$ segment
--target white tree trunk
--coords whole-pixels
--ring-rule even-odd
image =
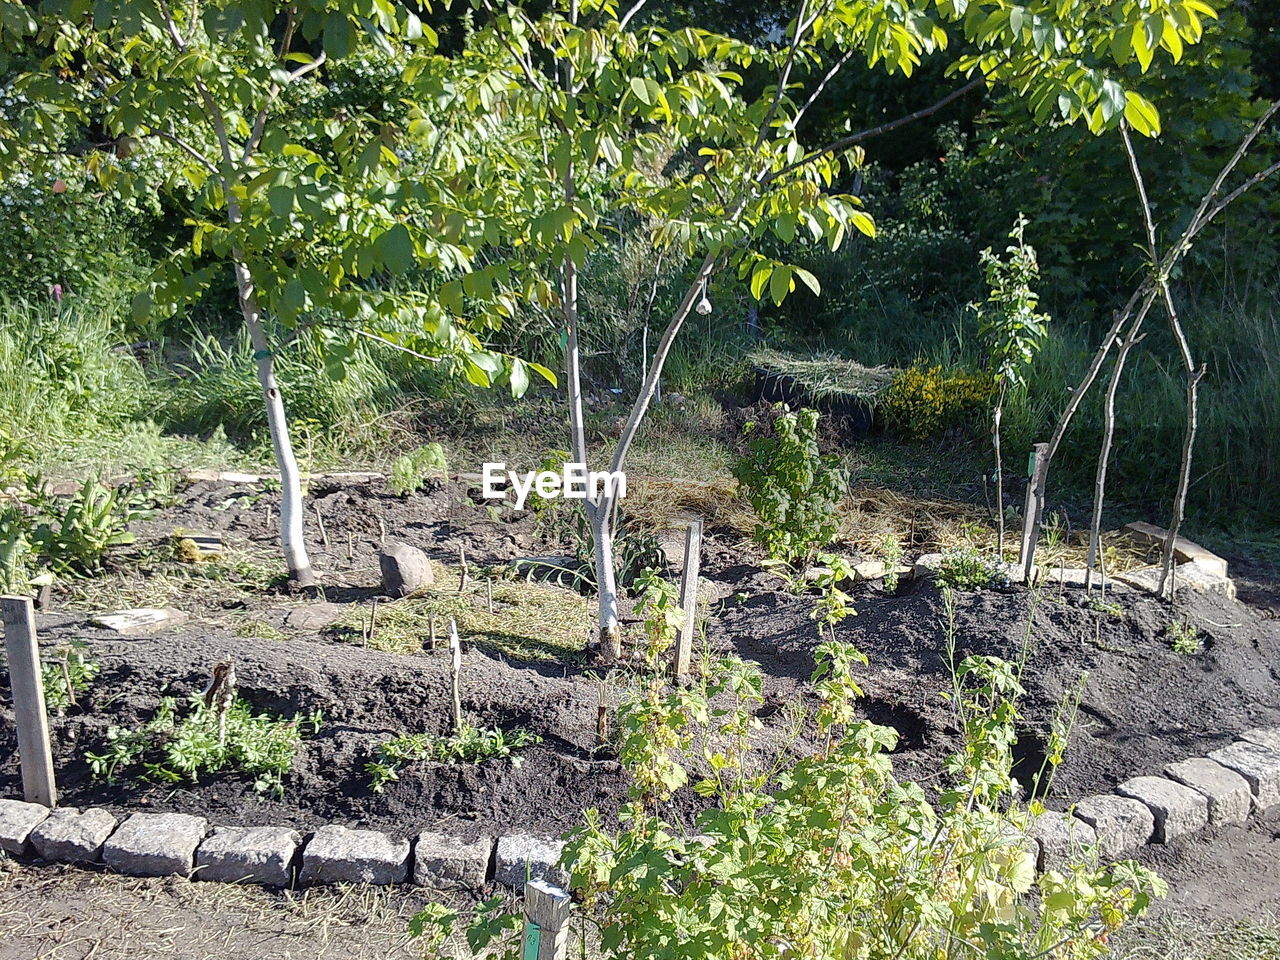
[[[303,527],[304,514],[299,468],[290,438],[282,397],[275,375],[273,358],[262,323],[250,271],[237,252],[235,259],[235,271],[239,304],[253,347],[258,379],[262,389],[275,459],[280,473],[282,496],[280,515],[281,541],[291,587],[295,589],[311,589],[316,581],[305,547]]]

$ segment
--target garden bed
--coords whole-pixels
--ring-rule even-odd
[[[42,642],[51,647],[79,638],[102,670],[77,705],[53,720],[54,749],[64,803],[119,811],[147,809],[202,813],[218,824],[362,823],[406,836],[424,828],[465,835],[485,832],[557,833],[575,824],[587,806],[614,818],[628,784],[611,745],[597,741],[600,698],[616,703],[626,675],[603,687],[583,648],[592,622],[589,601],[570,590],[498,577],[498,567],[519,557],[563,552],[555,522],[488,508],[457,482],[408,499],[392,496],[377,483],[313,483],[308,509],[321,509],[328,549],[312,516],[307,529],[327,594],[323,602],[288,597],[273,581],[273,495],[251,485],[196,483],[171,508],[137,525],[139,544],[106,578],[63,585],[38,623]],[[956,650],[1018,659],[1026,649],[1024,720],[1018,775],[1026,781],[1041,767],[1044,734],[1058,705],[1087,674],[1071,749],[1053,787],[1058,801],[1107,790],[1122,780],[1225,744],[1243,728],[1280,722],[1280,624],[1222,596],[1190,595],[1176,609],[1143,593],[1116,590],[1113,606],[1098,605],[1077,588],[1053,585],[1034,596],[1018,586],[957,594],[954,610]],[[150,719],[162,698],[201,692],[218,661],[233,659],[240,695],[257,710],[280,716],[323,712],[321,728],[304,738],[280,799],[254,792],[252,778],[228,772],[206,776],[197,783],[155,783],[128,776],[113,784],[93,778],[85,755],[103,749],[109,725],[134,728]],[[942,693],[950,687],[945,603],[932,582],[907,579],[894,596],[872,581],[854,588],[857,615],[838,626],[839,636],[863,649],[871,663],[860,675],[865,716],[899,729],[898,769],[931,785],[958,736]],[[790,740],[790,706],[807,700],[817,638],[810,597],[793,595],[734,530],[712,528],[703,549],[708,647],[759,663],[766,694],[754,747],[761,758],[809,744]],[[442,637],[448,615],[458,618],[466,644],[461,675],[463,711],[473,724],[533,732],[542,740],[518,751],[522,763],[411,763],[378,794],[366,769],[379,742],[406,733],[445,734],[450,726],[449,655],[443,647],[432,652],[423,625],[435,612]],[[378,624],[367,646],[361,630],[380,591],[375,549],[385,537],[418,545],[437,561],[437,583],[422,597],[379,604]],[[92,624],[94,611],[142,605],[180,607],[190,618],[172,631],[121,637]],[[0,690],[0,796],[20,795],[12,714],[7,690]],[[226,550],[220,559],[179,565],[169,545],[174,532],[221,534]],[[1204,651],[1183,655],[1172,650],[1166,630],[1175,617],[1200,627]],[[702,801],[686,790],[673,803],[674,816],[689,823]],[[471,580],[458,592],[459,547],[464,548]]]

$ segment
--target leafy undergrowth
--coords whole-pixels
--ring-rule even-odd
[[[385,741],[376,748],[375,759],[365,766],[371,777],[371,790],[382,792],[386,783],[398,780],[400,771],[405,765],[427,761],[447,764],[454,763],[480,764],[487,761],[509,759],[513,766],[519,767],[524,760],[514,752],[541,741],[540,737],[522,728],[506,731],[500,728],[483,728],[464,724],[459,730],[447,737],[428,734],[406,734]]]

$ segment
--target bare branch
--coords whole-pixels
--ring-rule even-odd
[[[152,131],[151,135],[158,137],[181,149],[216,177],[221,173],[215,163],[186,141],[173,133],[171,128],[169,132],[156,130]]]

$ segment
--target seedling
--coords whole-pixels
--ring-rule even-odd
[[[1197,628],[1192,624],[1175,619],[1168,624],[1166,631],[1171,647],[1175,653],[1183,655],[1195,655],[1203,652],[1204,642]]]
[[[42,663],[42,682],[47,709],[61,716],[70,708],[77,706],[78,698],[86,693],[101,669],[99,663],[86,658],[87,644],[81,640],[73,640],[69,644],[59,647]]]
[[[366,772],[371,775],[371,790],[382,793],[387,783],[399,780],[399,771],[407,764],[429,761],[445,764],[461,763],[478,764],[493,760],[510,759],[512,767],[519,767],[524,761],[514,751],[539,742],[542,738],[520,727],[508,732],[496,727],[486,728],[464,725],[461,729],[447,737],[428,734],[407,734],[385,741],[375,749],[375,759],[366,765]]]

